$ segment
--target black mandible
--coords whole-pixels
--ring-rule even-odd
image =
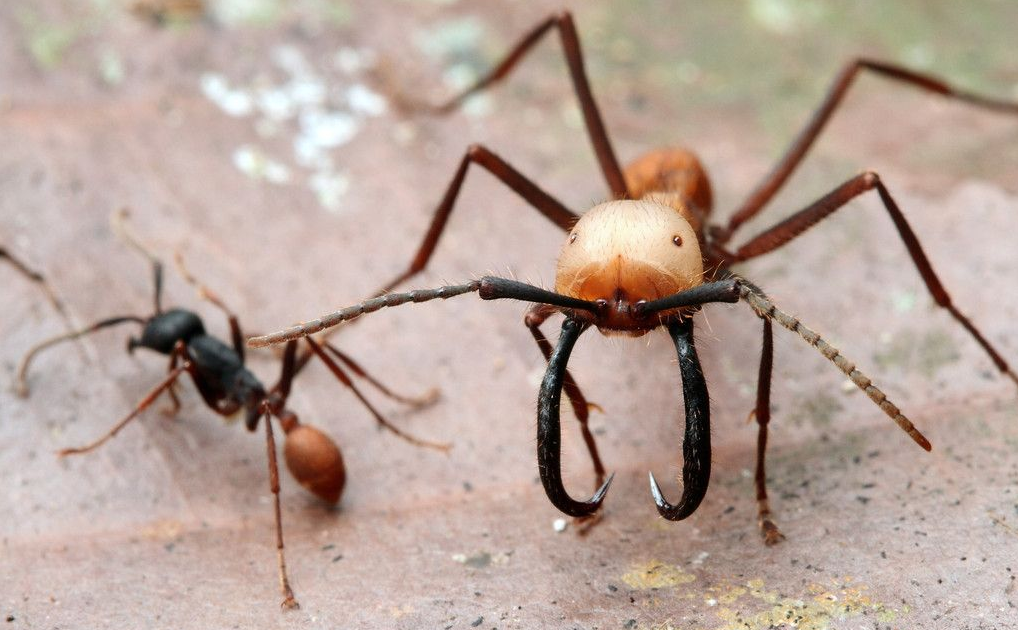
[[[570,497],[562,482],[560,454],[561,450],[560,402],[566,368],[573,346],[587,325],[571,318],[565,318],[557,346],[549,359],[547,370],[541,385],[538,401],[537,453],[540,476],[548,498],[561,512],[574,517],[589,516],[598,510],[613,479],[612,474],[588,501],[581,502]]]
[[[677,351],[683,387],[686,424],[683,446],[683,491],[679,502],[673,505],[666,501],[651,471],[649,475],[651,491],[659,513],[666,519],[675,521],[685,519],[696,510],[706,493],[709,483],[711,460],[709,394],[694,344],[692,318],[687,318],[667,325]]]

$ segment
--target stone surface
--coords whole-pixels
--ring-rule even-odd
[[[917,448],[835,370],[795,337],[779,332],[769,473],[776,518],[789,540],[765,549],[756,531],[752,475],[756,431],[744,422],[753,400],[759,325],[743,305],[706,309],[698,342],[713,398],[714,473],[705,504],[685,523],[661,522],[649,496],[645,473],[652,468],[674,497],[681,422],[674,354],[662,334],[635,341],[585,336],[571,364],[589,396],[605,408],[593,418],[607,467],[618,472],[603,522],[586,537],[554,529],[560,514],[544,499],[534,461],[534,402],[543,363],[521,323],[523,306],[462,299],[377,313],[334,337],[338,344],[402,392],[443,391],[439,403],[415,413],[378,398],[392,420],[420,435],[455,443],[449,456],[413,448],[378,430],[353,397],[316,364],[297,382],[291,407],[341,443],[350,476],[339,509],[327,510],[284,476],[283,511],[290,574],[302,609],[279,612],[263,438],[222,422],[183,384],[184,407],[174,420],[153,410],[92,456],[59,460],[54,450],[94,439],[133,405],[166,369],[162,357],[124,354],[125,328],[42,354],[31,375],[32,397],[23,401],[10,392],[18,359],[33,342],[63,330],[62,320],[33,286],[2,264],[0,430],[1,448],[0,613],[11,628],[111,627],[586,628],[1002,628],[1018,616],[1018,435],[1015,390],[949,316],[934,306],[875,196],[867,196],[794,243],[742,270],[866,369],[935,444],[930,455]],[[556,45],[544,44],[507,84],[445,120],[401,117],[385,96],[392,85],[436,99],[491,62],[522,32],[559,6],[553,3],[256,1],[218,0],[197,20],[184,8],[162,27],[140,19],[117,3],[45,1],[0,7],[0,242],[48,276],[78,326],[112,314],[148,314],[152,295],[145,261],[111,234],[107,218],[115,207],[131,207],[135,232],[167,261],[179,247],[194,272],[232,306],[248,331],[270,331],[358,300],[404,268],[467,144],[483,142],[578,211],[605,196]],[[697,147],[714,179],[719,217],[726,217],[797,131],[843,62],[858,54],[897,60],[997,97],[1015,97],[1018,78],[1010,31],[1018,12],[1007,3],[960,8],[946,2],[801,9],[784,0],[757,0],[702,8],[670,3],[575,3],[596,96],[622,160],[661,144]],[[747,238],[866,167],[879,171],[909,217],[957,304],[1011,360],[1018,360],[1015,225],[1018,202],[1018,120],[955,104],[871,77],[862,77],[803,167],[764,215],[743,230]],[[411,284],[426,287],[494,271],[550,285],[561,235],[488,175],[473,173],[430,270]],[[165,302],[199,310],[214,333],[226,335],[224,320],[169,268]],[[578,495],[592,484],[574,421],[565,426],[567,484]],[[250,366],[269,383],[278,368],[269,352],[251,352]]]

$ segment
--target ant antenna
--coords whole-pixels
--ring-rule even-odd
[[[458,285],[449,285],[431,289],[422,289],[399,293],[385,294],[321,317],[317,319],[266,335],[249,338],[247,343],[250,347],[259,348],[308,336],[341,323],[384,308],[397,306],[412,302],[417,303],[440,299],[446,299],[468,293],[477,292],[482,299],[488,300],[506,298],[595,312],[601,310],[597,303],[558,294],[513,280],[491,276],[486,276],[481,279]]]
[[[177,249],[174,253],[174,261],[178,271],[184,280],[196,289],[199,298],[208,301],[220,309],[229,317],[233,317],[234,314],[219,297],[219,296],[206,286],[196,279],[186,266],[181,252]]]
[[[161,303],[162,283],[162,262],[130,232],[126,224],[130,213],[129,208],[123,207],[111,213],[110,221],[111,227],[117,237],[140,253],[149,260],[153,267],[154,293],[155,314],[162,313]]]
[[[760,317],[775,321],[785,328],[797,334],[834,364],[888,416],[920,446],[928,452],[932,449],[931,444],[907,417],[903,415],[898,407],[889,401],[887,395],[872,383],[871,379],[858,369],[855,364],[842,355],[840,351],[826,341],[817,333],[803,324],[799,319],[782,311],[758,289],[739,277],[740,295]]]

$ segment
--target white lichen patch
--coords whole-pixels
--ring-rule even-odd
[[[303,185],[314,194],[322,207],[331,212],[340,212],[351,183],[348,175],[337,163],[339,151],[357,137],[367,119],[383,115],[388,111],[388,100],[360,81],[362,73],[376,65],[376,54],[370,50],[344,47],[319,59],[310,58],[296,45],[280,45],[268,51],[264,70],[256,75],[239,79],[214,71],[202,73],[200,84],[202,93],[223,112],[231,117],[252,119],[252,130],[259,138],[286,139],[292,151],[288,156],[270,155],[269,150],[246,141],[233,152],[232,160],[238,170],[256,180],[278,185],[293,184]],[[273,146],[287,146],[276,141]]]
[[[287,166],[268,157],[256,147],[245,145],[235,149],[232,157],[233,163],[238,170],[254,179],[260,179],[275,184],[284,184],[289,182],[291,178],[291,171]]]

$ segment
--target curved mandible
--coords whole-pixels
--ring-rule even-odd
[[[659,513],[666,519],[675,521],[685,519],[695,511],[705,496],[709,482],[711,461],[709,395],[694,343],[692,318],[688,318],[681,321],[670,323],[668,329],[677,350],[682,380],[686,422],[683,446],[683,491],[679,502],[674,505],[667,502],[652,472],[649,476],[651,491]]]
[[[548,367],[541,386],[538,401],[537,457],[540,475],[547,497],[561,512],[574,517],[589,516],[598,510],[613,479],[612,474],[588,501],[577,501],[569,496],[562,481],[560,454],[561,450],[560,403],[565,373],[569,357],[577,339],[586,327],[583,323],[567,317],[563,324],[558,343],[548,362]]]

